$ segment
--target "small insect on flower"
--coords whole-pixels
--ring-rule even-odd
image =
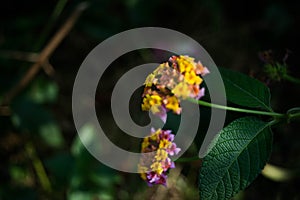
[[[177,155],[181,150],[173,141],[174,137],[170,130],[162,130],[160,129],[156,130],[152,128],[150,136],[144,138],[142,143],[142,147],[141,152],[144,153],[140,160],[138,167],[138,169],[142,179],[146,181],[150,187],[151,186],[157,184],[161,184],[166,186],[167,182],[167,173],[169,169],[175,167],[174,163],[169,156]]]
[[[142,110],[145,111],[151,111],[155,115],[159,116],[166,123],[166,114],[169,110],[176,114],[181,114],[180,101],[189,98],[200,99],[204,94],[204,88],[200,88],[200,85],[203,81],[202,77],[209,73],[209,70],[205,67],[204,67],[200,61],[196,63],[192,57],[179,55],[181,56],[173,56],[169,58],[169,61],[161,64],[146,78],[144,92],[142,96],[143,97]]]

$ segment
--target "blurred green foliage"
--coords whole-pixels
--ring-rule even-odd
[[[219,65],[245,72],[260,72],[262,64],[257,57],[257,52],[270,48],[281,50],[288,48],[294,53],[288,60],[289,69],[296,77],[300,75],[298,54],[300,55],[298,43],[299,29],[299,2],[283,1],[243,1],[231,0],[227,1],[213,0],[187,1],[131,0],[125,1],[89,0],[90,6],[81,16],[72,30],[51,56],[49,60],[55,71],[53,75],[49,75],[42,69],[28,86],[17,95],[9,105],[10,112],[0,112],[0,153],[1,157],[0,174],[0,199],[63,199],[76,200],[105,199],[150,199],[161,195],[161,199],[198,199],[197,179],[200,162],[194,162],[186,164],[178,163],[179,175],[170,175],[171,184],[169,188],[158,187],[148,188],[136,174],[128,174],[111,169],[100,163],[82,146],[73,123],[71,108],[72,86],[78,69],[85,56],[100,42],[116,33],[132,28],[147,26],[155,26],[169,28],[183,32],[200,42]],[[17,57],[25,53],[40,52],[81,0],[66,1],[62,0],[40,2],[36,0],[20,1],[13,0],[1,2],[0,23],[0,103],[8,91],[16,85],[33,63],[28,56]],[[121,143],[126,136],[118,136],[121,132],[114,123],[109,109],[111,89],[115,80],[110,80],[120,76],[127,68],[153,59],[162,63],[164,54],[139,51],[135,54],[128,54],[113,63],[113,74],[104,80],[106,87],[98,91],[96,102],[100,123],[106,124],[106,129],[110,131],[110,137]],[[293,123],[288,127],[279,127],[280,134],[275,133],[274,152],[270,162],[287,167],[299,167],[300,137],[297,133],[300,125]],[[243,199],[295,199],[300,198],[298,190],[299,180],[278,184],[260,176],[243,194]],[[299,95],[289,95],[300,91],[298,87],[285,82],[271,84],[274,99],[272,103],[279,111],[299,104]],[[176,131],[178,119],[171,115],[167,126]],[[201,141],[206,128],[206,119],[200,125],[199,133],[196,139]],[[199,148],[194,144],[185,155],[194,156]],[[91,129],[88,124],[81,131],[89,139]],[[209,116],[209,111],[203,108],[203,116]],[[127,142],[124,146],[128,146],[139,141]],[[48,180],[51,187],[45,187]]]

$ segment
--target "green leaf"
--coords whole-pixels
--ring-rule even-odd
[[[86,148],[83,143],[83,142],[86,144],[90,144],[95,140],[95,136],[96,134],[94,126],[88,123],[87,123],[79,130],[79,134],[82,136],[80,138],[78,134],[76,138],[75,138],[71,147],[71,152],[73,156],[78,157],[79,157],[86,154],[86,153],[89,154],[91,153],[88,153]]]
[[[58,94],[58,85],[54,82],[41,77],[34,80],[29,89],[27,92],[28,97],[37,103],[52,103],[56,101]]]
[[[61,132],[60,128],[57,124],[57,123],[52,122],[43,125],[39,128],[39,132],[41,137],[45,142],[47,144],[52,147],[57,148],[63,147],[64,143],[64,139]]]
[[[219,68],[222,78],[224,82],[226,92],[227,100],[235,104],[248,107],[255,108],[261,108],[265,110],[272,111],[270,104],[270,93],[269,88],[264,85],[263,83],[244,74],[226,69],[222,68]]]
[[[27,177],[28,178],[30,175],[29,169],[28,171],[27,169],[20,166],[14,165],[13,165],[9,167],[9,172],[10,176],[13,181],[18,183],[19,184],[24,184]]]
[[[200,172],[199,182],[200,198],[204,200],[220,200],[229,199],[239,192],[241,190],[245,189],[257,176],[260,173],[268,159],[271,151],[272,141],[272,133],[270,129],[270,123],[262,121],[253,117],[244,117],[236,120],[232,122],[220,132],[215,144],[207,155],[203,160],[203,163]]]

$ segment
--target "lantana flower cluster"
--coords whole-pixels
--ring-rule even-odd
[[[175,167],[174,163],[169,156],[173,156],[178,154],[181,149],[177,147],[173,141],[174,137],[170,130],[162,130],[160,129],[156,130],[152,128],[150,136],[144,138],[142,144],[142,148],[141,152],[144,153],[141,159],[138,168],[142,178],[147,182],[149,186],[156,184],[161,184],[166,185],[167,175],[167,171],[171,168]]]
[[[182,109],[180,105],[180,101],[189,98],[200,99],[204,94],[204,88],[199,87],[203,81],[202,77],[210,72],[203,66],[201,62],[195,62],[193,57],[179,55],[170,57],[168,62],[160,64],[157,69],[146,78],[144,91],[142,97],[143,97],[142,108],[143,111],[151,111],[153,114],[159,116],[166,123],[167,112],[171,111],[176,114],[181,114]],[[167,173],[170,168],[174,168],[175,164],[170,157],[178,154],[181,149],[173,142],[174,136],[170,130],[156,130],[152,129],[150,136],[144,138],[141,150],[143,154],[138,167],[142,178],[151,186],[155,184],[161,184],[166,185],[167,179]]]
[[[174,56],[170,57],[169,61],[164,63],[160,64],[157,69],[146,78],[144,92],[142,96],[143,97],[142,108],[143,111],[151,111],[155,115],[159,116],[166,123],[166,114],[169,110],[176,114],[180,114],[182,109],[180,106],[180,100],[188,98],[200,99],[204,94],[204,88],[200,88],[200,84],[204,81],[201,77],[209,73],[208,69],[202,65],[203,64],[199,61],[196,63],[192,57],[179,55],[181,56]]]

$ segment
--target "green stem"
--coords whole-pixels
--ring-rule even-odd
[[[38,178],[44,191],[51,192],[52,190],[51,183],[48,177],[45,169],[42,162],[39,157],[38,157],[35,149],[32,143],[30,142],[28,142],[25,147],[25,149],[29,157],[32,161],[32,163]]]
[[[186,162],[195,161],[202,160],[197,156],[193,156],[195,157],[180,158],[174,161],[177,162]]]
[[[300,84],[300,79],[293,77],[287,74],[283,76],[283,79],[287,80],[293,83]]]
[[[200,100],[197,100],[189,98],[188,100],[191,102],[196,103],[203,106],[220,109],[233,111],[238,112],[248,113],[255,114],[271,116],[275,118],[274,120],[270,122],[270,126],[275,124],[279,122],[281,118],[286,118],[287,115],[273,112],[260,111],[254,110],[246,109],[231,107],[215,104],[214,104]],[[201,160],[198,156],[193,156],[195,157],[181,158],[177,159],[175,162],[188,162],[192,161]],[[290,119],[298,117],[300,117],[300,112],[298,113],[288,115],[289,120]]]
[[[189,98],[188,100],[194,103],[196,103],[203,106],[220,109],[232,111],[237,112],[248,113],[253,114],[264,115],[271,116],[277,118],[284,118],[287,116],[284,114],[273,112],[261,111],[255,110],[245,109],[233,107],[225,106],[211,103],[200,100],[197,100]]]

